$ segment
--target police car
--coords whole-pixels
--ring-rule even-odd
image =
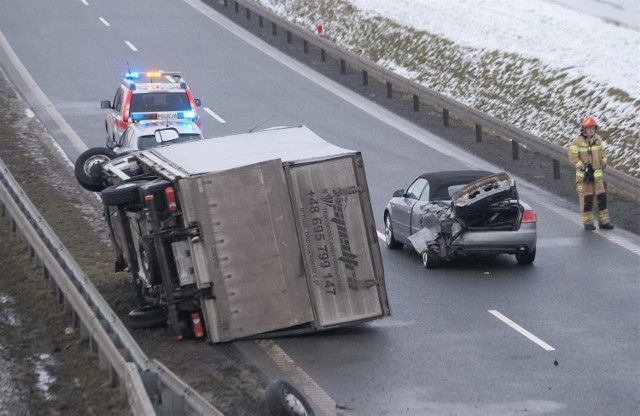
[[[137,150],[144,150],[155,146],[171,144],[203,139],[204,138],[200,129],[194,121],[164,119],[166,120],[145,120],[132,123],[125,130],[118,140],[107,140],[107,147],[112,150],[118,155],[122,155]]]
[[[106,117],[105,126],[107,143],[118,141],[128,126],[136,121],[164,119],[185,120],[194,122],[197,126],[201,126],[200,118],[197,109],[201,104],[200,100],[194,98],[189,88],[179,72],[173,71],[149,71],[147,72],[128,72],[115,94],[113,102],[106,100],[101,102],[101,108],[111,110]]]

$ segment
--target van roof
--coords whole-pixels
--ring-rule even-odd
[[[220,137],[150,149],[140,153],[149,152],[188,174],[198,174],[216,171],[222,171],[239,167],[276,159],[280,159],[284,162],[300,162],[356,153],[356,152],[333,145],[318,136],[305,126],[279,127],[253,132]]]

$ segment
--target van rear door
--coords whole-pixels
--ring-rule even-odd
[[[313,318],[290,201],[281,160],[274,160],[214,173],[209,173],[181,179],[179,183],[180,201],[187,223],[199,224],[200,238],[190,242],[199,288],[213,286],[214,299],[203,300],[203,309],[210,336],[215,343],[309,323]]]
[[[381,258],[361,155],[356,154],[305,163],[292,163],[285,165],[298,231],[298,237],[302,244],[302,250],[315,318],[315,325],[319,328],[373,319],[390,314],[386,293]]]

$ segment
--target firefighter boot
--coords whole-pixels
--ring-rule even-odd
[[[605,229],[610,230],[615,228],[614,225],[610,224],[611,223],[608,223],[604,224],[600,224],[599,227],[601,229]]]
[[[594,225],[592,224],[584,224],[584,229],[590,231],[591,231],[596,229]]]

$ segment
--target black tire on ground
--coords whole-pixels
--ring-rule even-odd
[[[141,201],[138,189],[140,185],[146,181],[133,181],[131,182],[127,182],[112,186],[105,189],[100,194],[103,204],[107,206],[112,206],[123,205],[131,203],[137,203]]]
[[[386,213],[384,218],[385,230],[385,238],[386,244],[389,249],[399,249],[403,248],[404,244],[400,242],[396,241],[393,232],[390,215],[389,213]]]
[[[167,321],[167,314],[165,308],[161,306],[145,306],[132,310],[128,315],[130,324],[133,329],[147,329],[159,327],[165,325]]]
[[[290,384],[281,380],[276,380],[268,385],[265,390],[266,401],[271,414],[275,416],[296,416],[301,415],[314,416],[313,410],[309,402],[302,393]]]
[[[80,185],[87,190],[94,192],[101,192],[105,187],[100,174],[99,166],[118,156],[112,149],[98,147],[89,149],[82,153],[75,162],[74,169],[76,178]]]
[[[431,250],[427,250],[422,254],[423,266],[428,269],[435,269],[441,267],[443,262],[442,258],[437,254]]]
[[[529,252],[525,252],[517,253],[515,255],[516,259],[519,264],[524,265],[530,264],[534,262],[536,255],[536,249],[533,250]]]

